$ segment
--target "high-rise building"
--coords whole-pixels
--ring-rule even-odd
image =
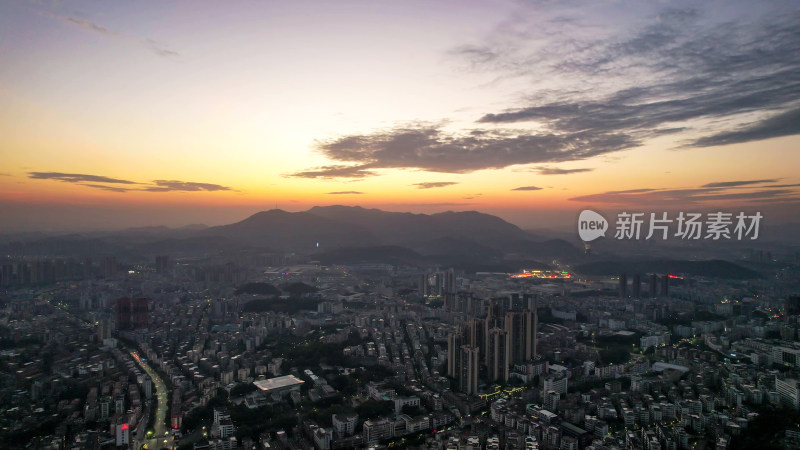
[[[456,278],[455,273],[453,269],[448,269],[444,274],[444,284],[443,289],[445,294],[456,294]]]
[[[800,389],[798,386],[798,380],[794,379],[781,379],[777,377],[775,379],[775,386],[783,405],[796,410],[800,409]]]
[[[447,375],[451,377],[457,377],[459,372],[460,356],[459,354],[463,341],[461,332],[455,332],[448,335],[447,360]]]
[[[632,296],[635,298],[640,298],[641,296],[641,278],[639,273],[633,275],[632,284]]]
[[[651,274],[649,275],[648,284],[648,289],[649,297],[654,299],[657,295],[657,275],[655,274]]]
[[[555,376],[550,376],[544,379],[543,388],[544,392],[552,391],[559,394],[566,394],[568,387],[568,378],[564,375],[553,375]]]
[[[510,346],[511,364],[528,361],[534,356],[534,342],[536,338],[536,332],[534,328],[535,317],[536,313],[528,310],[518,312],[510,312],[506,314],[504,323],[505,329],[509,334]]]
[[[102,341],[111,337],[111,323],[109,319],[104,317],[99,320],[98,323],[97,336],[99,341],[103,342]]]
[[[787,298],[785,304],[785,314],[791,316],[796,315],[800,315],[800,296],[793,296]]]
[[[479,349],[464,344],[460,349],[460,358],[458,378],[458,387],[460,391],[469,395],[473,395],[477,394],[478,390],[479,360]]]
[[[619,276],[619,282],[618,286],[619,294],[620,297],[627,297],[627,275],[624,273]]]
[[[123,446],[127,447],[130,443],[130,427],[127,423],[123,423],[116,426],[116,446],[118,447]]]
[[[660,296],[666,297],[669,296],[669,275],[665,274],[666,275],[662,275],[661,280],[660,292]]]
[[[119,298],[116,303],[116,330],[126,330],[146,327],[148,324],[148,298]]]
[[[472,347],[479,349],[479,356],[481,362],[487,360],[485,356],[487,343],[487,335],[486,320],[479,318],[475,318],[468,325],[467,329],[466,344]]]
[[[131,321],[131,298],[121,298],[116,301],[116,330],[127,330],[132,328]]]
[[[105,257],[102,262],[102,273],[105,278],[110,278],[116,275],[117,271],[117,260],[113,257]]]
[[[510,339],[508,331],[498,328],[492,328],[488,334],[488,346],[487,350],[488,360],[487,369],[488,367],[488,376],[491,381],[502,381],[504,382],[508,380],[511,355],[510,352]]]
[[[156,272],[159,274],[168,275],[170,272],[170,260],[169,256],[161,255],[156,257],[155,263],[156,265]]]
[[[560,398],[560,394],[554,391],[546,391],[544,394],[544,409],[554,413],[557,411],[558,405]]]

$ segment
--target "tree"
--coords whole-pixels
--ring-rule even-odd
[[[362,403],[355,408],[355,412],[359,414],[359,417],[365,420],[375,418],[392,415],[394,408],[392,401],[384,401],[368,400]]]

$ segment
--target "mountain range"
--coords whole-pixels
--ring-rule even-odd
[[[81,257],[98,257],[113,255],[133,260],[152,260],[154,255],[166,254],[175,257],[201,257],[216,256],[233,258],[243,253],[296,252],[308,260],[317,260],[325,264],[386,263],[397,265],[454,267],[469,271],[510,271],[525,267],[541,267],[554,259],[576,264],[596,262],[583,268],[589,273],[614,273],[630,267],[618,267],[609,262],[599,263],[594,258],[584,255],[583,249],[564,239],[544,239],[537,233],[526,231],[496,216],[474,211],[421,214],[385,211],[354,206],[325,206],[298,212],[289,212],[277,209],[257,213],[239,222],[215,227],[192,226],[175,229],[163,227],[142,227],[113,232],[73,234],[59,236],[34,234],[20,237],[0,236],[0,251],[12,256]],[[636,249],[657,268],[667,256],[662,250],[639,244]],[[696,264],[686,266],[714,277],[729,271],[731,267],[712,264],[711,268]],[[625,257],[604,251],[604,260],[622,262]],[[736,273],[742,278],[751,277],[751,273]],[[672,263],[686,257],[677,255]],[[633,265],[648,265],[641,261]]]
[[[257,213],[239,222],[221,226],[209,227],[195,226],[172,229],[164,227],[142,227],[113,232],[72,234],[57,236],[30,235],[18,238],[6,237],[0,248],[13,255],[66,256],[96,256],[117,254],[147,257],[157,254],[196,256],[245,251],[293,251],[320,259],[343,258],[348,262],[375,262],[388,259],[398,264],[453,263],[496,265],[504,261],[523,260],[540,260],[580,255],[578,248],[562,239],[543,239],[495,216],[474,211],[418,214],[343,206],[326,206],[299,212],[289,212],[277,209]]]

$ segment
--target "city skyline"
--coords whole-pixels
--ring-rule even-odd
[[[0,4],[0,118],[4,163],[0,173],[0,232],[101,230],[150,225],[227,224],[269,208],[303,212],[313,206],[341,204],[420,213],[473,210],[494,214],[525,228],[570,226],[581,209],[700,210],[760,210],[772,222],[792,222],[800,202],[798,167],[800,43],[800,10],[794,2],[746,3],[529,2],[345,3],[304,2],[225,5],[207,2],[136,5],[38,1]]]

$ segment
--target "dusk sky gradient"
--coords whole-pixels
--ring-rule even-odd
[[[148,225],[224,224],[265,209],[305,210],[316,205],[345,204],[399,211],[476,210],[499,215],[523,227],[549,227],[570,222],[582,208],[643,210],[760,209],[768,220],[795,221],[800,204],[800,14],[799,2],[483,1],[104,2],[43,0],[0,4],[0,233],[36,230],[96,230]]]

